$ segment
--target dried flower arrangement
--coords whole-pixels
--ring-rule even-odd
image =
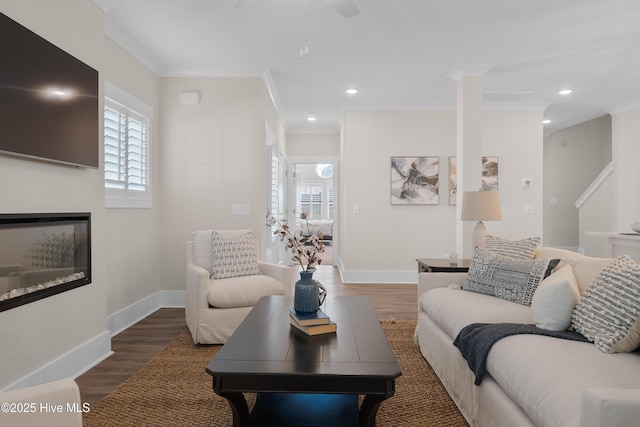
[[[280,227],[273,234],[280,236],[280,240],[285,243],[286,247],[292,250],[292,260],[301,265],[303,272],[313,272],[322,261],[317,254],[324,252],[323,234],[313,234],[306,237],[300,229],[294,232],[290,229],[288,224],[283,224],[272,216],[268,222],[269,227],[276,224]],[[307,230],[309,230],[308,223],[308,215],[305,213],[301,213],[300,218],[307,221]]]

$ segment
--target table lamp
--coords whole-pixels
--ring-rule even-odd
[[[502,219],[499,193],[495,191],[480,191],[463,192],[461,211],[461,220],[466,221],[478,221],[473,232],[473,247],[484,247],[484,242],[485,238],[488,233],[487,228],[482,221],[497,221]]]

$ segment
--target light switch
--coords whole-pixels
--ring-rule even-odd
[[[535,206],[533,205],[523,205],[522,208],[522,214],[525,215],[534,215],[535,213]]]
[[[360,209],[359,204],[354,204],[352,208],[353,215],[354,214],[358,214],[360,213]]]
[[[550,204],[553,205],[557,205],[558,203],[558,198],[554,196],[550,198]]]
[[[246,204],[233,204],[231,207],[231,214],[237,216],[246,216],[250,214],[250,205]]]

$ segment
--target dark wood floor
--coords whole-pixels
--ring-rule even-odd
[[[103,398],[114,390],[144,365],[186,328],[184,309],[178,308],[167,308],[159,310],[112,338],[112,350],[114,354],[76,379],[80,389],[82,401],[94,406]],[[384,319],[412,320],[417,318],[417,288],[415,284],[388,285],[384,284],[343,284],[337,268],[330,266],[320,266],[313,277],[322,283],[328,290],[328,295],[361,295],[369,297],[379,318]]]

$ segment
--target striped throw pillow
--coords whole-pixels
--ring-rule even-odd
[[[617,258],[602,269],[594,279],[578,303],[573,313],[572,322],[574,329],[591,341],[604,353],[631,352],[640,347],[640,265],[634,261],[629,256],[625,255]]]
[[[487,235],[484,244],[484,249],[488,250],[496,254],[513,259],[529,260],[533,259],[536,249],[540,243],[540,237],[533,237],[516,240],[512,240],[492,235]]]

